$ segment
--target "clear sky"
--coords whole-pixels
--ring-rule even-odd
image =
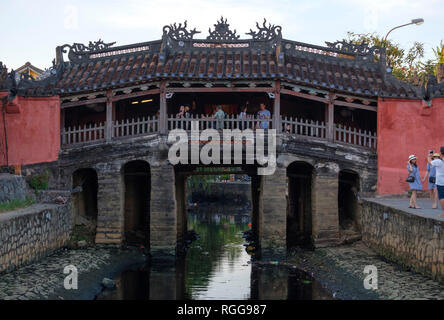
[[[389,38],[400,44],[403,48],[407,48],[415,41],[424,42],[427,58],[433,57],[432,48],[437,46],[444,37],[444,0],[315,0],[305,1],[293,0],[269,1],[257,0],[212,0],[182,1],[172,0],[44,0],[0,0],[2,15],[0,22],[1,29],[0,60],[10,68],[18,68],[27,61],[42,69],[51,66],[51,62],[55,55],[55,47],[59,45],[95,41],[100,38],[106,42],[117,41],[116,46],[160,39],[163,26],[175,22],[182,22],[188,19],[188,26],[203,32],[195,38],[207,37],[209,29],[221,15],[227,18],[231,28],[236,29],[241,38],[250,38],[244,34],[254,27],[256,21],[262,22],[263,18],[276,25],[282,25],[283,38],[319,45],[325,45],[324,41],[332,41],[344,39],[347,31],[362,33],[376,32],[384,35],[392,27],[409,22],[414,18],[424,18],[425,22],[422,26],[413,25],[393,31]]]

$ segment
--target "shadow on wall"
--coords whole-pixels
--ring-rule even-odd
[[[313,168],[310,164],[302,162],[293,162],[288,166],[287,171],[288,198],[287,199],[287,247],[301,246],[308,247],[312,246],[312,184]]]
[[[125,164],[123,168],[124,190],[124,222],[125,242],[128,244],[132,244],[137,245],[142,244],[149,248],[150,211],[151,176],[149,164],[145,161],[137,160]]]
[[[74,172],[72,177],[74,194],[73,197],[74,225],[85,225],[90,231],[95,233],[97,222],[98,207],[97,204],[98,182],[97,172],[93,169],[89,168],[79,169]]]

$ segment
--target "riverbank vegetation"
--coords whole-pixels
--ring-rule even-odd
[[[29,206],[33,204],[34,202],[32,199],[28,198],[24,199],[26,200],[20,200],[16,199],[6,202],[0,202],[0,213],[4,213],[12,211],[18,209],[24,208]]]

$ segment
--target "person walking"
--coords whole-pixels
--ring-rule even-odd
[[[437,209],[438,203],[438,198],[436,184],[436,167],[435,167],[428,162],[427,165],[427,169],[426,174],[421,182],[426,182],[424,181],[428,180],[428,188],[432,202],[432,207],[433,209]],[[428,158],[431,154],[431,160],[432,161],[439,158],[440,157],[438,153],[433,153],[433,151],[431,151],[428,156]]]
[[[410,155],[409,158],[408,162],[407,167],[409,174],[409,178],[413,181],[409,181],[409,186],[412,193],[411,192],[410,203],[409,208],[420,209],[422,208],[418,207],[416,202],[417,198],[417,191],[418,191],[422,190],[421,177],[420,179],[419,169],[417,165],[417,159],[415,155]]]
[[[444,146],[442,146],[440,150],[440,154],[438,159],[436,159],[432,160],[430,155],[429,154],[428,161],[429,163],[436,168],[436,182],[438,198],[440,202],[442,210],[442,213],[438,216],[443,217],[444,217],[444,159]]]

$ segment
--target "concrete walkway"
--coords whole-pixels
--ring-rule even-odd
[[[409,208],[409,199],[392,199],[370,198],[366,198],[365,200],[376,202],[390,207],[410,213],[415,215],[433,219],[441,221],[444,221],[444,217],[438,217],[443,212],[439,203],[438,204],[438,209],[432,209],[432,204],[431,200],[427,199],[417,199],[417,205],[422,209],[415,209]]]

